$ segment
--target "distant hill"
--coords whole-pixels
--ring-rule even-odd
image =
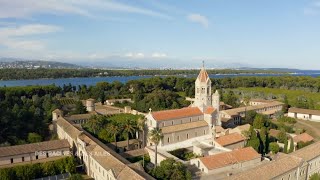
[[[85,67],[77,65],[74,64],[66,63],[51,61],[32,60],[23,60],[9,59],[1,58],[0,61],[0,67],[1,69],[8,68],[12,68],[31,69],[45,68],[52,69],[80,69]]]

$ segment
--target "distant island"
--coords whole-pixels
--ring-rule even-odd
[[[20,60],[15,60],[13,61],[0,61],[0,69],[36,69],[40,68],[57,69],[76,69],[83,68],[83,67],[78,65],[67,63],[58,62],[52,61],[44,61],[36,60],[24,61]]]

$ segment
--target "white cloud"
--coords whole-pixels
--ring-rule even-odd
[[[134,53],[130,52],[130,53],[125,54],[125,57],[135,59],[140,59],[145,57],[144,53],[138,52],[139,53]]]
[[[160,53],[156,52],[152,54],[151,57],[156,58],[166,58],[167,56],[168,55],[164,53]]]
[[[207,18],[206,17],[199,14],[189,14],[187,17],[188,20],[192,22],[198,23],[205,27],[208,27],[209,26],[209,22]]]
[[[104,14],[112,11],[116,12],[138,14],[156,17],[168,19],[171,19],[171,17],[165,14],[144,8],[134,6],[121,3],[115,1],[99,0],[8,0],[0,0],[0,18],[30,18],[35,15],[42,14],[53,14],[57,15],[66,14],[72,14],[90,17],[94,17],[107,16]]]
[[[62,29],[61,28],[57,26],[38,24],[30,24],[28,25],[24,25],[17,27],[12,27],[0,28],[0,45],[6,46],[6,47],[14,49],[35,50],[43,50],[45,47],[45,43],[42,42],[38,40],[32,40],[24,39],[28,36],[32,35],[45,34],[59,31]]]

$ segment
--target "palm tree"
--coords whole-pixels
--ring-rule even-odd
[[[130,135],[132,136],[135,132],[137,128],[135,123],[133,123],[135,122],[129,119],[126,119],[126,120],[123,126],[123,132],[127,134],[127,150],[129,150],[129,139]]]
[[[107,127],[107,131],[108,129],[109,133],[113,135],[115,140],[115,149],[117,152],[117,137],[120,133],[120,129],[119,125],[114,122],[110,123]]]
[[[163,138],[162,130],[158,128],[154,128],[154,129],[150,131],[149,137],[152,142],[155,143],[155,168],[157,165],[157,147],[160,142]]]
[[[142,146],[144,149],[145,145],[145,125],[146,119],[144,118],[139,118],[138,121],[137,126],[140,132],[141,130],[142,134]]]
[[[90,118],[85,125],[90,129],[92,130],[94,134],[98,133],[96,132],[100,130],[103,123],[103,118],[95,115],[91,117]]]

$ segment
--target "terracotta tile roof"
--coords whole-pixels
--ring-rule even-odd
[[[257,159],[261,157],[261,155],[256,152],[252,147],[247,147],[245,148],[237,149],[230,152],[226,152],[199,158],[202,163],[210,170],[219,168],[234,164],[252,160]]]
[[[270,107],[275,106],[283,105],[283,103],[281,102],[276,101],[272,101],[272,102],[266,104],[262,104],[253,106],[242,107],[231,109],[225,110],[221,112],[223,112],[230,115],[231,116],[239,115],[239,113],[252,110],[256,110]]]
[[[309,142],[314,140],[314,138],[308,134],[307,133],[303,133],[298,135],[294,137],[293,138],[294,142]]]
[[[151,113],[154,119],[158,121],[166,120],[175,119],[186,117],[197,116],[204,115],[198,107],[186,107],[188,108],[176,109],[172,110],[168,110],[153,112]]]
[[[207,114],[211,114],[217,110],[213,107],[211,106],[210,106],[208,107],[207,107],[204,113]]]
[[[272,129],[270,129],[269,132],[269,136],[271,136],[277,138],[279,133],[280,133],[280,130]]]
[[[197,78],[200,82],[207,82],[207,81],[209,78],[208,74],[204,68],[203,67],[200,71],[200,72]]]
[[[288,112],[291,113],[289,112],[294,113],[308,114],[315,115],[320,115],[320,110],[303,109],[299,108],[296,108],[292,107],[294,108],[289,108]]]
[[[297,168],[300,164],[304,162],[301,158],[296,157],[289,155],[281,153],[278,153],[275,158],[270,162],[255,167],[255,168],[244,171],[243,172],[229,177],[228,179],[241,180],[256,179],[263,180],[267,180],[275,178],[290,171],[295,168]]]
[[[18,155],[25,154],[34,153],[37,151],[45,151],[56,150],[61,149],[70,148],[70,146],[67,140],[55,140],[51,141],[47,141],[36,143],[20,145],[4,147],[0,147],[0,157],[4,157]]]
[[[61,127],[71,138],[75,140],[78,136],[79,135],[81,134],[81,131],[72,125],[72,124],[62,117],[58,118],[57,122],[57,126]]]
[[[245,140],[245,137],[238,133],[233,133],[223,136],[220,137],[215,140],[216,142],[222,146],[225,146],[240,142]]]
[[[307,146],[292,153],[291,154],[291,155],[296,156],[302,158],[307,161],[308,161],[316,157],[319,157],[320,155],[320,141]]]
[[[162,127],[161,130],[162,128],[162,133],[167,134],[165,133],[169,133],[181,131],[189,129],[191,129],[195,128],[208,126],[207,122],[203,120],[198,120],[200,121],[196,121],[188,123],[181,124],[169,126]]]

